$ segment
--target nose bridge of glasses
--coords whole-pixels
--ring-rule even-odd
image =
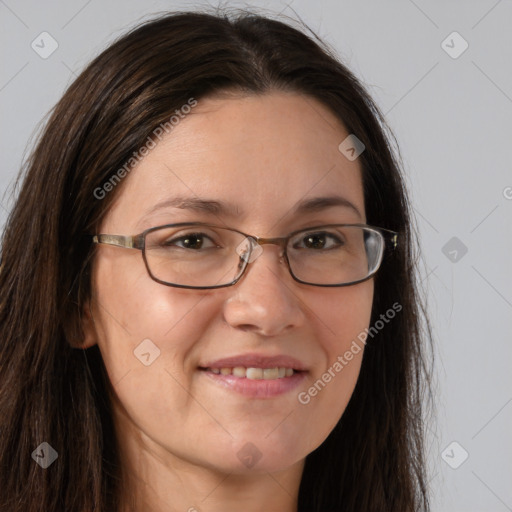
[[[288,237],[274,237],[270,238],[254,237],[254,241],[262,248],[263,245],[276,245],[280,248],[279,255],[280,260],[283,258],[286,252],[286,248],[288,241]]]
[[[252,237],[258,245],[267,245],[265,244],[273,245],[278,245],[283,251],[286,247],[287,241],[287,237],[261,238],[263,237]]]

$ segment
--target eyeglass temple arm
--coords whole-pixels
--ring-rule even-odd
[[[144,239],[141,235],[131,236],[117,235],[103,234],[99,234],[92,237],[93,243],[102,244],[112,245],[120,247],[129,248],[142,249],[144,245]]]

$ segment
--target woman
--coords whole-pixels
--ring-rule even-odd
[[[250,14],[234,17],[178,12],[145,23],[115,42],[86,68],[57,105],[34,151],[3,237],[1,273],[0,461],[1,511],[232,511],[428,511],[423,448],[422,398],[428,383],[420,324],[422,310],[414,284],[415,256],[406,191],[377,109],[353,75],[318,43],[286,24]]]

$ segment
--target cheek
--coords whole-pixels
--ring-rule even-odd
[[[107,258],[102,259],[94,274],[95,303],[94,314],[99,346],[113,385],[124,375],[131,371],[130,380],[134,381],[136,376],[142,372],[141,378],[152,378],[157,371],[165,368],[177,375],[184,374],[188,355],[213,318],[213,308],[206,292],[185,290],[164,286],[150,279],[141,260],[139,265],[134,265],[137,254],[126,256],[116,254],[115,265]]]
[[[319,339],[325,356],[323,364],[315,369],[313,376],[301,390],[297,401],[309,412],[311,431],[316,436],[310,439],[312,449],[318,446],[319,442],[324,440],[340,419],[352,395],[358,379],[364,351],[364,340],[362,335],[369,326],[371,316],[373,296],[373,280],[355,286],[337,290],[327,299],[316,301],[314,312],[318,319],[317,326],[322,335]]]
[[[191,393],[193,374],[190,368],[200,342],[215,320],[216,303],[210,292],[195,290],[182,290],[162,285],[150,279],[143,267],[141,271],[133,271],[134,266],[126,264],[117,258],[115,268],[107,261],[98,266],[95,282],[97,299],[94,315],[98,333],[98,343],[106,369],[116,397],[130,418],[139,429],[165,441],[169,438],[180,439],[184,423],[189,415],[201,413]],[[206,431],[213,431],[215,426],[210,425]],[[178,416],[175,411],[182,411]]]
[[[332,293],[328,292],[323,297],[319,295],[310,302],[312,310],[317,319],[317,325],[322,333],[322,344],[332,364],[334,358],[348,350],[353,340],[369,326],[372,308],[374,287],[372,280],[357,285],[338,289],[334,289]]]

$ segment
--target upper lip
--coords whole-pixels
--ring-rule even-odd
[[[266,369],[280,367],[291,368],[295,370],[302,371],[306,370],[306,366],[294,357],[285,355],[267,356],[260,354],[247,354],[229,357],[228,357],[205,363],[200,365],[201,368],[232,368],[236,367],[257,368],[261,368]]]

